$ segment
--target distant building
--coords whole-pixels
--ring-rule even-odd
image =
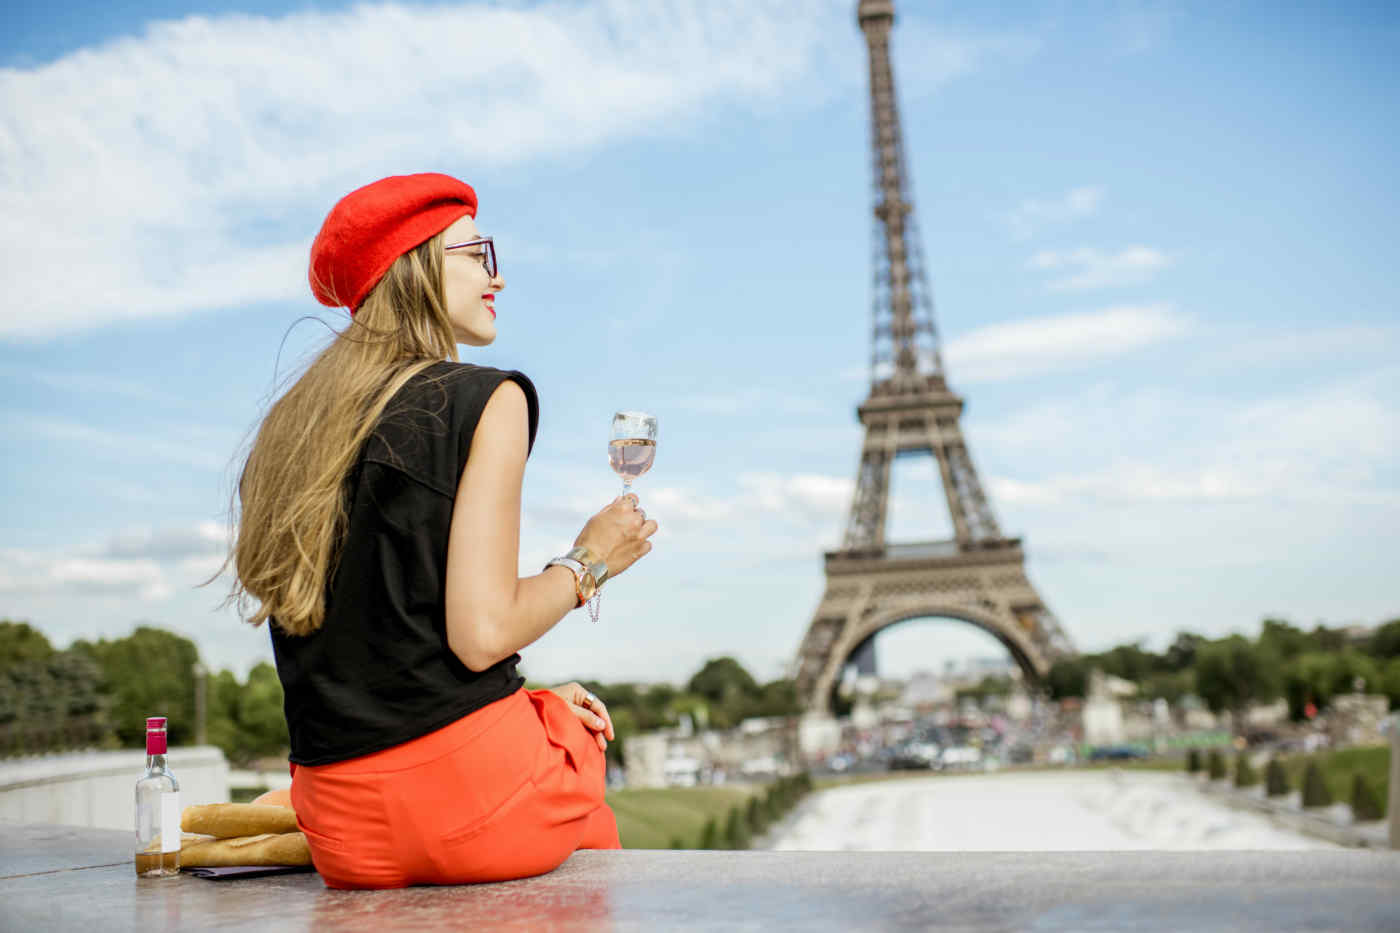
[[[626,782],[629,787],[691,786],[737,780],[764,780],[791,772],[799,736],[797,720],[782,717],[745,719],[733,729],[689,731],[678,729],[665,729],[628,737],[626,745]]]
[[[1333,745],[1377,744],[1384,741],[1383,726],[1388,714],[1388,700],[1384,695],[1352,693],[1333,696],[1329,704],[1326,716],[1326,726],[1329,739]]]

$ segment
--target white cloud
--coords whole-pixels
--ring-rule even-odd
[[[234,449],[235,444],[226,433],[209,429],[209,425],[195,424],[170,425],[158,433],[133,433],[116,431],[63,417],[40,416],[17,414],[5,418],[6,428],[15,430],[22,436],[32,434],[82,447],[88,456],[97,451],[120,460],[158,460],[206,470],[219,470],[231,465],[231,458],[211,452]],[[184,442],[173,442],[166,439],[171,436],[185,438]]]
[[[177,587],[193,587],[218,571],[227,548],[227,530],[219,523],[205,521],[179,526],[123,528],[103,542],[47,551],[14,548],[0,551],[0,594],[88,593],[134,597],[146,601],[166,601]]]
[[[991,382],[1035,374],[1125,353],[1186,334],[1192,329],[1192,320],[1165,303],[1139,306],[1117,306],[1095,311],[1056,315],[993,325],[950,339],[944,351],[953,379],[961,383]]]
[[[130,317],[245,304],[302,295],[306,246],[333,198],[370,178],[415,166],[500,165],[562,155],[666,129],[706,105],[757,107],[819,70],[819,62],[848,41],[845,4],[795,5],[775,0],[705,3],[615,0],[602,4],[549,3],[534,7],[362,5],[334,13],[309,11],[276,18],[234,15],[152,23],[142,35],[83,50],[38,68],[0,70],[0,234],[6,244],[0,270],[12,289],[0,318],[0,335],[36,336]]]
[[[1245,367],[1274,366],[1315,366],[1319,360],[1361,361],[1370,358],[1400,359],[1400,325],[1340,324],[1323,327],[1288,327],[1261,332],[1251,328],[1230,329],[1225,327],[1212,327],[1211,346],[1195,354],[1191,362],[1195,365],[1217,370],[1236,372]]]
[[[1108,387],[1092,387],[1072,397],[1041,401],[1014,415],[975,428],[973,440],[994,464],[1024,463],[1033,456],[1040,470],[1020,477],[993,474],[988,480],[994,501],[1010,505],[1081,507],[1112,521],[1112,514],[1091,506],[1163,503],[1269,503],[1282,507],[1298,504],[1391,507],[1400,505],[1400,495],[1388,479],[1400,465],[1400,410],[1391,397],[1398,373],[1385,371],[1233,406],[1178,390],[1117,392]]]
[[[1010,212],[1006,218],[1014,237],[1018,239],[1028,239],[1044,227],[1063,224],[1096,214],[1105,196],[1105,189],[1101,186],[1082,186],[1070,190],[1060,197],[1047,199],[1027,199]]]
[[[18,593],[63,590],[94,593],[131,592],[158,592],[163,582],[162,570],[155,561],[60,555],[44,555],[17,549],[8,549],[0,553],[0,593]]]
[[[1139,284],[1149,281],[1155,274],[1171,264],[1171,257],[1159,250],[1144,246],[1131,246],[1112,254],[1088,247],[1063,251],[1038,251],[1028,262],[1029,268],[1044,271],[1073,270],[1048,282],[1046,288],[1050,291],[1074,291]]]
[[[106,554],[116,558],[144,557],[154,559],[173,559],[224,553],[228,549],[228,528],[218,522],[206,521],[184,526],[170,526],[159,528],[143,527],[126,529],[115,534],[105,547]]]
[[[863,71],[849,67],[857,43],[848,3],[837,0],[610,0],[595,3],[555,0],[530,6],[477,3],[447,5],[362,4],[335,12],[303,11],[276,18],[237,14],[150,23],[142,35],[118,39],[34,68],[0,69],[0,239],[0,271],[11,289],[0,315],[0,337],[37,338],[125,319],[305,297],[306,248],[334,198],[376,176],[422,169],[502,168],[575,154],[649,135],[681,132],[702,111],[804,106],[860,85]],[[1023,38],[950,35],[921,28],[906,85],[927,91],[993,57],[1026,54],[1035,44]]]
[[[825,523],[843,514],[850,503],[853,487],[852,478],[800,473],[786,474],[771,472],[755,472],[740,475],[738,479],[742,492],[738,498],[738,507],[745,510],[751,509],[776,514],[801,516],[814,523]]]

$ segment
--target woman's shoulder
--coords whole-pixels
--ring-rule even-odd
[[[493,389],[507,378],[522,384],[528,395],[534,395],[534,386],[528,376],[518,370],[506,370],[488,366],[444,360],[432,364],[419,373],[414,381],[427,385],[435,385],[455,389],[476,389],[487,387]]]
[[[426,402],[429,398],[438,403],[424,406],[441,410],[441,405],[450,405],[453,410],[452,420],[468,439],[493,393],[505,382],[512,381],[523,390],[527,406],[531,446],[538,428],[539,410],[538,397],[533,383],[525,374],[518,371],[451,361],[441,361],[426,368],[418,377],[419,395]]]

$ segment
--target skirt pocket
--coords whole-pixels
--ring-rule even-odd
[[[535,787],[532,781],[527,777],[520,786],[510,793],[495,810],[483,816],[479,816],[462,825],[444,832],[439,837],[440,843],[445,846],[456,846],[467,842],[479,835],[495,821],[511,812]]]

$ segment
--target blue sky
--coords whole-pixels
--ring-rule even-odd
[[[117,4],[22,8],[0,43],[0,268],[11,291],[0,310],[0,615],[32,621],[61,644],[155,622],[194,636],[207,662],[240,670],[270,655],[266,637],[217,607],[223,589],[193,585],[217,567],[237,454],[278,384],[344,320],[313,302],[305,283],[305,252],[325,212],[345,191],[385,174],[445,170],[478,188],[481,228],[496,235],[504,277],[496,345],[463,358],[527,371],[542,394],[542,429],[527,473],[521,568],[534,571],[616,492],[603,447],[612,410],[647,407],[661,417],[659,459],[638,490],[662,526],[652,555],[606,590],[598,627],[576,612],[524,655],[532,678],[682,679],[713,654],[734,653],[763,678],[782,674],[822,593],[820,552],[840,540],[861,438],[853,410],[868,388],[871,211],[865,50],[849,2],[408,4]],[[1396,90],[1400,19],[1384,5],[1041,3],[968,7],[902,0],[893,45],[907,149],[950,382],[968,401],[963,427],[1003,528],[1026,539],[1030,575],[1075,642],[1087,651],[1138,638],[1160,646],[1177,630],[1253,632],[1261,618],[1372,623],[1400,614],[1400,289],[1392,268],[1400,227]],[[999,648],[964,624],[917,622],[889,631],[878,644],[884,669],[896,674]],[[900,462],[892,538],[938,536],[948,524],[930,463]]]

